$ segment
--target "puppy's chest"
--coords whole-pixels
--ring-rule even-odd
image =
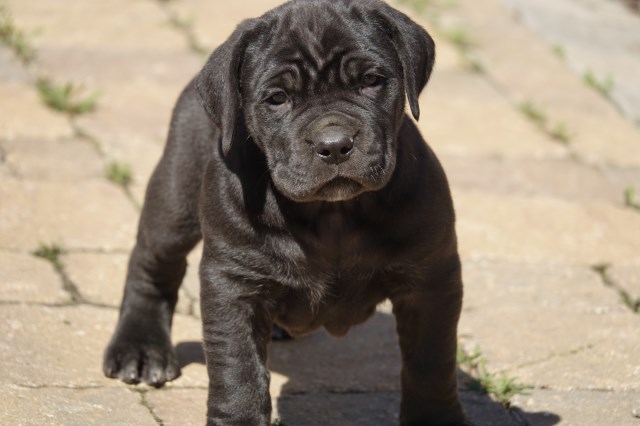
[[[323,326],[332,334],[343,335],[351,326],[366,320],[375,310],[376,305],[386,298],[388,279],[385,269],[384,250],[362,237],[347,233],[340,236],[334,236],[323,238],[310,238],[302,245],[296,244],[285,252],[281,252],[281,261],[286,263],[287,274],[279,275],[282,292],[276,302],[276,321],[294,335],[301,335]]]

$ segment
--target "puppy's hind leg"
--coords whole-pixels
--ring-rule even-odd
[[[140,220],[136,244],[130,258],[123,299],[117,328],[104,356],[103,369],[105,375],[131,383],[143,382],[157,387],[179,376],[180,372],[170,335],[173,315],[178,296],[178,290],[186,270],[186,256],[202,237],[198,217],[198,203],[202,170],[207,157],[203,155],[201,143],[175,126],[181,113],[177,107],[167,147],[149,183]]]

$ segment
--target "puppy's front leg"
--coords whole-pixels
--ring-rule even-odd
[[[265,300],[258,295],[258,289],[249,284],[238,282],[217,268],[215,263],[205,257],[201,266],[201,292],[203,327],[203,335],[209,380],[207,426],[266,426],[270,424],[271,406],[269,391],[269,372],[266,366],[267,346],[270,339],[272,322]]]
[[[462,303],[462,288],[459,264],[452,262],[457,266],[447,272],[431,278],[422,286],[412,286],[411,290],[392,298],[393,308],[396,319],[402,358],[401,384],[402,388],[400,423],[403,426],[431,425],[436,426],[460,426],[467,425],[457,394],[456,365],[457,325]]]

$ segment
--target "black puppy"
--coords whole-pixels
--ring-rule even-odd
[[[295,337],[321,327],[338,336],[370,317],[378,304],[389,297],[393,305],[402,355],[401,425],[466,425],[456,389],[456,330],[462,299],[461,269],[457,251],[452,201],[443,169],[404,111],[406,94],[414,118],[419,116],[418,96],[430,76],[435,54],[432,37],[407,17],[379,0],[294,0],[256,19],[244,21],[224,44],[214,51],[203,70],[183,92],[175,108],[165,152],[149,183],[135,248],[132,252],[119,323],[104,359],[104,374],[132,383],[143,382],[157,386],[180,375],[170,338],[171,321],[189,250],[204,237],[204,249],[200,272],[204,342],[209,379],[208,425],[268,425],[270,420],[269,373],[265,364],[272,325],[277,323]]]

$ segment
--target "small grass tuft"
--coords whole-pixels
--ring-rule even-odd
[[[624,202],[626,206],[640,211],[640,199],[639,201],[636,197],[635,191],[635,188],[631,187],[627,187],[624,192]]]
[[[64,266],[63,261],[59,258],[66,252],[64,248],[60,245],[53,243],[48,245],[44,243],[40,243],[39,247],[31,253],[33,255],[37,257],[42,258],[48,261],[59,271],[63,270]]]
[[[548,130],[549,135],[555,140],[564,144],[569,144],[571,140],[571,135],[565,123],[560,122],[555,125],[555,126]]]
[[[519,110],[533,122],[540,127],[545,128],[547,121],[547,117],[543,110],[534,104],[530,101],[525,101],[519,105]]]
[[[191,51],[199,55],[204,56],[209,54],[210,50],[203,46],[195,35],[193,28],[193,18],[182,18],[174,12],[168,12],[168,21],[171,26],[183,34],[187,41],[188,46]]]
[[[552,50],[555,55],[556,56],[560,59],[565,60],[566,58],[566,53],[565,49],[562,45],[558,44],[554,44],[552,47]]]
[[[486,366],[487,361],[482,355],[479,349],[475,348],[472,352],[467,352],[464,347],[459,346],[457,356],[458,364],[473,378],[467,386],[472,390],[490,395],[508,410],[510,407],[510,400],[516,395],[525,393],[531,387],[517,383],[515,379],[503,373],[500,374],[490,373]]]
[[[571,139],[571,134],[566,124],[561,122],[551,126],[547,116],[543,109],[537,106],[532,101],[524,101],[519,106],[520,111],[536,125],[540,129],[549,135],[550,137],[559,142],[566,145],[570,143]]]
[[[431,5],[432,1],[433,0],[399,0],[399,3],[402,4],[407,5],[411,7],[418,13],[422,13]]]
[[[70,82],[63,84],[55,84],[45,78],[39,78],[35,84],[42,100],[46,105],[55,110],[60,112],[67,113],[72,116],[83,114],[94,111],[96,107],[97,98],[100,96],[99,92],[94,92],[93,94],[83,97],[79,93],[82,89]]]
[[[462,51],[466,51],[472,47],[472,43],[466,31],[462,28],[452,28],[444,32],[446,39],[459,49]]]
[[[598,92],[605,97],[609,97],[614,86],[613,79],[609,76],[602,80],[598,79],[595,75],[591,70],[587,70],[583,75],[583,81],[590,87]]]
[[[0,4],[0,44],[4,45],[10,48],[19,59],[26,65],[30,64],[36,57],[36,52],[29,39],[31,37],[17,28],[8,12],[4,6]]]
[[[126,189],[127,189],[133,180],[131,169],[129,165],[124,163],[113,161],[106,168],[105,174],[108,180]]]

